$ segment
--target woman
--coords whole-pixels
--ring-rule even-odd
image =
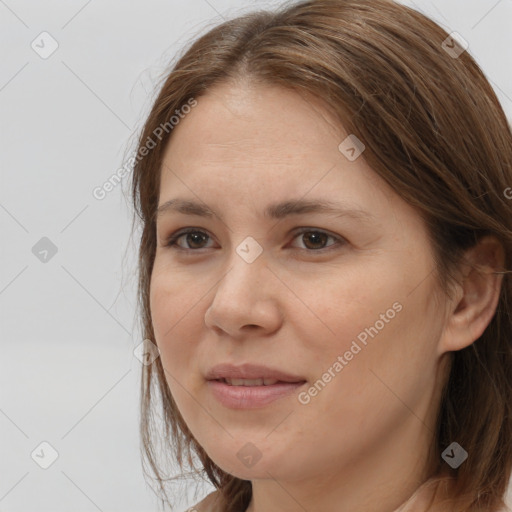
[[[463,44],[418,12],[386,0],[309,0],[284,7],[276,13],[260,12],[225,22],[194,42],[174,66],[159,93],[141,135],[132,186],[135,209],[141,220],[139,299],[144,337],[156,344],[161,355],[143,368],[141,428],[146,455],[165,495],[164,481],[151,436],[151,406],[155,383],[162,399],[166,447],[181,465],[196,463],[217,490],[195,507],[197,511],[248,512],[309,510],[367,512],[506,510],[503,499],[511,473],[512,324],[511,320],[512,204],[506,191],[512,186],[512,134],[494,92]]]

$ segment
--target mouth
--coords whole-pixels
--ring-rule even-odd
[[[288,373],[276,368],[262,365],[248,363],[240,365],[235,365],[227,363],[223,363],[214,366],[209,369],[204,377],[208,380],[224,380],[229,383],[234,383],[231,385],[271,385],[277,382],[294,383],[306,381],[304,377]],[[245,381],[249,384],[244,384]]]
[[[208,371],[206,375],[207,384],[213,395],[223,406],[233,409],[250,409],[263,407],[279,399],[291,396],[294,391],[306,384],[305,378],[287,373],[280,370],[264,366],[248,364],[237,366],[225,364],[215,366]]]
[[[222,378],[220,379],[215,379],[216,381],[224,383],[231,386],[243,386],[247,387],[262,386],[271,386],[279,383],[281,384],[285,383],[289,384],[293,384],[294,382],[281,381],[277,379],[270,378],[248,379]]]

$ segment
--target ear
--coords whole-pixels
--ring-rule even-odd
[[[461,281],[457,284],[453,299],[448,301],[446,324],[440,342],[439,349],[441,353],[460,350],[470,345],[480,337],[487,327],[495,314],[500,295],[505,257],[503,246],[494,236],[485,236],[473,247],[466,251],[464,261],[460,270]]]

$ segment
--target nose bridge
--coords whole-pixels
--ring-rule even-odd
[[[241,293],[246,297],[257,289],[261,289],[261,286],[256,286],[257,284],[261,285],[268,276],[269,272],[266,266],[267,258],[262,246],[252,237],[248,236],[241,241],[238,245],[234,246],[229,259],[229,270],[220,284],[220,287],[231,290],[234,286],[236,294]]]

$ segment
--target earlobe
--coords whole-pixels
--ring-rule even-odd
[[[441,353],[460,350],[470,345],[480,337],[491,321],[498,305],[503,277],[503,269],[505,257],[503,247],[499,241],[493,236],[485,236],[473,247],[466,252],[463,265],[461,269],[461,279],[453,299],[449,304],[447,321],[439,347]]]

